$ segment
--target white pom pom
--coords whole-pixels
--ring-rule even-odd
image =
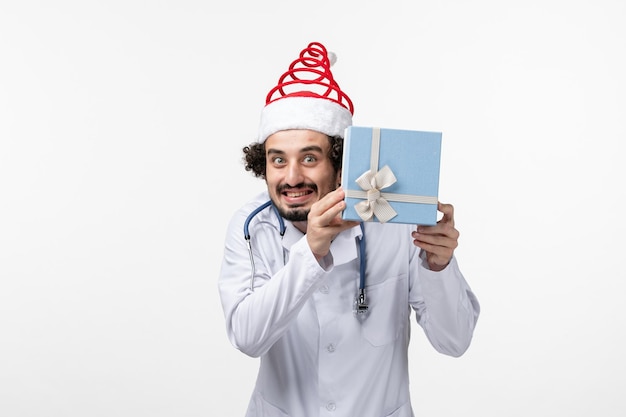
[[[336,62],[337,61],[337,57],[335,53],[330,51],[328,53],[327,52],[330,63],[331,68]]]

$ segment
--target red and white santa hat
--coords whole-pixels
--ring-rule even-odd
[[[326,48],[320,43],[312,42],[306,48],[302,50],[298,58],[292,62],[287,71],[280,77],[276,86],[267,94],[265,106],[262,110],[258,142],[263,143],[269,136],[278,131],[292,129],[308,129],[318,131],[330,136],[344,136],[344,130],[352,124],[352,117],[354,110],[351,99],[342,91],[336,82],[330,69],[336,60],[335,54],[327,52]]]

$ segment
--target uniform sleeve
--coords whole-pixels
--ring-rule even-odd
[[[261,356],[286,332],[304,305],[319,285],[320,279],[326,272],[316,260],[304,238],[292,245],[288,262],[283,266],[282,246],[280,240],[272,241],[279,232],[274,230],[265,232],[255,231],[256,240],[253,249],[255,266],[254,291],[250,289],[251,266],[248,248],[241,232],[244,220],[233,218],[228,228],[218,286],[225,318],[227,334],[232,344],[244,353],[253,357]]]
[[[462,274],[454,257],[444,270],[437,272],[428,269],[425,258],[417,255],[410,266],[413,272],[417,266],[417,274],[411,282],[410,297],[410,302],[416,313],[417,321],[423,329],[432,346],[439,352],[450,356],[459,357],[467,350],[471,342],[473,334],[480,312],[480,304]]]

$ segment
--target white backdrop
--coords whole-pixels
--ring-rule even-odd
[[[216,284],[226,223],[235,209],[264,186],[241,165],[241,148],[253,140],[265,95],[300,50],[311,41],[321,41],[339,56],[333,74],[356,104],[354,124],[444,132],[440,200],[454,204],[461,237],[457,255],[466,278],[480,299],[482,312],[471,348],[457,360],[435,353],[417,327],[413,332],[411,367],[413,401],[417,416],[624,416],[626,377],[626,316],[623,307],[626,274],[620,263],[624,246],[624,144],[626,137],[626,3],[620,0],[438,1],[248,1],[216,6],[212,2],[184,0],[0,1],[0,415],[8,417],[165,416],[243,416],[259,363],[235,350],[227,340]]]

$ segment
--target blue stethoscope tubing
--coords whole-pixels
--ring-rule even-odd
[[[258,213],[262,211],[269,206],[271,206],[279,222],[280,227],[280,231],[281,238],[284,234],[286,229],[283,218],[280,215],[275,205],[273,205],[271,199],[257,208],[252,212],[250,214],[246,219],[244,223],[244,238],[248,241],[250,240],[249,225],[251,221]]]
[[[251,266],[251,272],[250,289],[254,292],[254,284],[255,266],[251,243],[251,236],[249,230],[250,223],[257,214],[269,207],[273,210],[279,222],[279,231],[281,238],[285,233],[286,227],[283,219],[275,205],[269,200],[251,212],[246,219],[243,226],[244,238],[248,248]],[[359,262],[360,266],[359,271],[359,290],[355,301],[354,314],[361,314],[367,312],[368,308],[365,292],[365,271],[366,267],[365,250],[365,236],[363,223],[361,221],[360,225],[362,233],[359,242]]]
[[[283,218],[279,213],[275,205],[273,205],[271,199],[251,212],[246,219],[243,226],[244,232],[244,238],[246,242],[248,248],[251,265],[251,271],[250,290],[254,292],[254,285],[255,265],[252,251],[251,240],[251,236],[249,231],[249,227],[250,223],[255,216],[269,206],[271,206],[279,222],[279,231],[281,238],[283,237],[286,229]]]

